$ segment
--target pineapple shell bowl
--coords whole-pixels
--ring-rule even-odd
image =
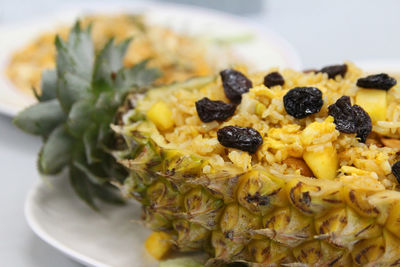
[[[310,266],[387,266],[400,264],[399,247],[400,195],[398,191],[399,167],[397,131],[389,121],[393,115],[389,109],[397,107],[398,89],[395,79],[385,74],[365,76],[362,71],[349,62],[306,73],[275,69],[251,75],[244,70],[223,70],[218,77],[201,78],[182,83],[150,90],[143,96],[134,95],[130,99],[130,106],[136,107],[124,113],[121,125],[113,125],[113,130],[125,139],[125,149],[114,154],[118,161],[131,171],[129,177],[119,186],[124,196],[134,198],[142,203],[145,225],[155,231],[146,243],[150,252],[157,258],[162,258],[170,248],[185,251],[205,251],[211,254],[208,264],[212,265],[216,262],[242,262],[256,265],[304,264]],[[242,92],[238,101],[237,92]]]
[[[110,41],[98,55],[93,56],[88,29],[82,29],[76,24],[67,42],[57,38],[57,70],[45,75],[40,102],[19,114],[14,123],[20,128],[43,137],[44,144],[38,158],[38,170],[44,174],[56,174],[63,170],[67,172],[70,184],[77,195],[96,211],[108,217],[113,213],[102,212],[103,203],[121,204],[132,199],[140,203],[142,208],[140,221],[132,215],[135,238],[142,239],[141,225],[153,231],[140,248],[132,246],[132,250],[144,251],[157,260],[167,259],[175,252],[189,253],[202,251],[207,257],[200,264],[218,266],[235,263],[257,266],[395,266],[400,264],[400,196],[398,183],[400,179],[399,144],[399,88],[395,79],[384,73],[368,75],[349,62],[306,72],[277,68],[255,73],[242,66],[222,70],[219,74],[161,86],[152,85],[159,73],[143,62],[130,68],[123,68],[122,61],[128,41],[118,44]],[[107,208],[117,213],[130,207],[129,217],[136,207],[127,205],[122,210],[118,207]],[[131,227],[123,220],[116,231]],[[108,240],[98,228],[97,234]]]

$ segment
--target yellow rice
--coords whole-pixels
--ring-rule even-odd
[[[333,144],[338,154],[340,168],[337,179],[347,179],[351,178],[355,180],[362,178],[378,187],[384,187],[388,189],[394,189],[397,184],[396,179],[391,171],[391,166],[400,158],[397,156],[398,148],[380,147],[373,143],[360,143],[353,134],[340,133],[335,128],[332,117],[328,117],[327,108],[343,95],[350,96],[353,104],[355,95],[358,88],[356,84],[357,79],[367,75],[351,63],[347,62],[348,70],[344,77],[338,76],[334,79],[329,79],[326,73],[305,73],[287,69],[272,69],[266,72],[250,74],[244,68],[236,68],[245,74],[253,82],[253,88],[247,93],[243,95],[241,103],[232,117],[221,123],[215,122],[205,123],[201,122],[196,111],[195,102],[204,97],[227,102],[220,78],[213,83],[197,90],[174,90],[162,94],[163,100],[168,104],[172,111],[175,125],[171,131],[156,133],[152,136],[159,146],[188,150],[208,159],[211,166],[206,166],[203,171],[210,171],[211,167],[216,168],[231,165],[245,171],[260,165],[283,177],[298,174],[298,170],[293,169],[282,162],[289,157],[301,158],[305,149],[318,151]],[[303,119],[299,120],[287,114],[284,108],[282,98],[291,89],[298,86],[311,86],[316,87],[322,91],[324,104],[320,112]],[[260,132],[263,137],[263,144],[254,155],[235,149],[223,147],[217,140],[217,130],[228,125],[234,125],[254,128]],[[398,85],[388,91],[388,105],[385,121],[378,121],[373,127],[373,132],[369,137],[377,139],[376,134],[400,138],[400,89]],[[273,71],[279,71],[285,79],[284,86],[275,86],[270,89],[263,85],[263,79],[266,74]],[[139,110],[147,110],[157,99],[145,99],[140,101]],[[305,127],[316,121],[321,123],[315,132],[303,134]]]

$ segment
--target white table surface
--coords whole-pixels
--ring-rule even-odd
[[[290,42],[299,52],[305,68],[318,67],[328,64],[340,63],[344,60],[358,60],[383,59],[400,60],[400,35],[398,31],[400,27],[400,1],[393,0],[371,1],[356,0],[349,1],[345,0],[327,1],[309,0],[305,1],[271,0],[266,3],[266,9],[255,15],[246,15],[247,19],[257,23],[261,23],[278,32]],[[31,185],[39,178],[35,170],[36,156],[41,143],[39,139],[22,133],[13,126],[10,119],[0,115],[0,161],[2,188],[0,192],[1,221],[0,226],[0,266],[25,267],[35,266],[48,267],[81,266],[43,242],[32,233],[26,224],[23,214],[24,199]],[[0,0],[0,24],[19,22],[57,10],[63,5],[62,1],[46,0],[33,1],[29,0],[16,0],[10,1]],[[247,4],[252,0],[242,0]],[[72,0],[68,2],[77,3],[77,0]]]

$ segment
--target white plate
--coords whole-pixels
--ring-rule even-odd
[[[396,76],[399,76],[400,72],[400,61],[398,60],[373,59],[369,59],[371,60],[360,60],[355,62],[356,66],[360,67],[360,68],[369,73],[377,73],[384,72],[392,74],[396,74]]]
[[[267,69],[273,66],[290,67],[299,70],[301,66],[300,60],[296,52],[286,41],[264,26],[252,24],[238,17],[216,11],[179,5],[152,3],[142,3],[109,5],[99,4],[88,6],[83,5],[76,9],[19,25],[6,25],[0,26],[0,112],[12,116],[24,108],[35,102],[34,98],[26,95],[14,87],[4,74],[4,70],[11,54],[19,47],[24,45],[40,33],[53,29],[55,25],[71,23],[78,17],[84,14],[99,13],[143,13],[148,22],[172,28],[179,33],[205,36],[210,37],[225,37],[241,35],[253,35],[251,41],[239,43],[232,46],[233,53],[255,69]]]
[[[51,184],[40,181],[31,190],[26,200],[25,207],[25,215],[29,225],[36,234],[43,240],[84,265],[95,266],[137,266],[150,267],[157,266],[157,262],[148,255],[143,246],[145,240],[150,231],[132,220],[140,221],[141,206],[135,201],[124,206],[115,206],[105,205],[101,206],[101,212],[94,211],[85,204],[76,196],[65,177],[50,177]]]

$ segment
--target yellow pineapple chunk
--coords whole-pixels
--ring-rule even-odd
[[[168,130],[173,127],[174,123],[174,121],[172,117],[172,113],[170,109],[166,103],[162,101],[159,101],[151,106],[151,107],[147,112],[147,118],[153,122],[159,130],[165,131]]]
[[[357,105],[361,106],[370,116],[373,123],[376,123],[377,121],[381,121],[385,120],[386,116],[387,100],[387,92],[383,90],[373,89],[360,89],[357,93],[355,101]]]
[[[333,179],[337,176],[338,162],[338,158],[336,150],[332,145],[326,147],[320,151],[305,151],[303,154],[303,158],[304,160],[312,171],[315,176],[320,179]]]
[[[339,134],[335,127],[334,121],[333,117],[329,116],[322,122],[317,121],[310,124],[301,132],[301,141],[306,148],[305,152],[303,154],[303,158],[315,176],[320,179],[335,179],[338,167],[338,156],[335,148],[331,142],[335,140]],[[310,149],[313,145],[316,149]]]
[[[169,251],[172,245],[171,239],[172,241],[172,239],[170,235],[164,232],[153,232],[147,239],[145,243],[146,251],[147,249],[148,253],[158,260],[162,259]]]

